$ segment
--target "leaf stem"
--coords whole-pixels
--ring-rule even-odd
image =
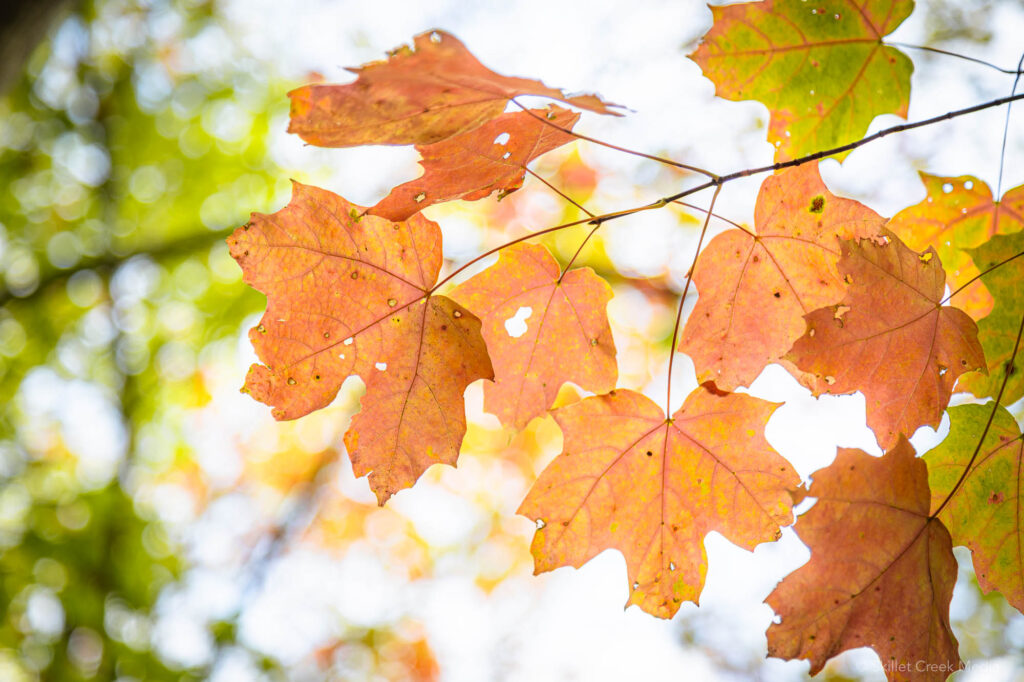
[[[581,204],[570,197],[544,178],[527,167],[523,166],[524,170],[533,177],[537,179],[562,198],[593,219],[595,215]]]
[[[601,223],[597,221],[592,229],[581,242],[579,246],[562,270],[557,282],[560,283],[575,261],[578,257],[589,240],[600,227]]]
[[[717,177],[714,173],[699,167],[682,163],[667,158],[649,154],[612,144],[559,126],[534,112],[513,98],[511,101],[530,115],[544,123],[576,138],[628,154],[644,158],[674,167],[698,173],[711,178]]]
[[[734,221],[719,214],[713,214],[711,216],[729,224],[753,237],[755,236],[754,232],[742,225]],[[673,203],[704,213],[708,213],[708,209],[703,208],[697,205],[679,200],[677,200],[671,203]]]
[[[426,293],[431,295],[447,282],[473,264],[508,247],[520,242],[549,233],[587,223],[597,226],[607,221],[635,214],[643,211],[661,208],[667,203],[663,200],[658,200],[653,202],[627,209],[560,224],[523,235],[491,249],[468,261],[440,280],[430,289]]]
[[[667,419],[671,418],[671,402],[672,376],[676,351],[676,346],[679,328],[687,294],[693,279],[694,270],[701,251],[701,247],[707,232],[711,217],[714,215],[713,210],[721,189],[721,185],[717,185],[709,205],[691,264],[687,274],[687,280],[681,295],[673,329],[671,344],[669,351],[669,361],[667,375],[667,385],[665,410]]]
[[[1019,75],[1021,72],[1021,65],[1019,64],[1017,70],[1006,69],[990,62],[981,59],[958,53],[937,48],[906,43],[883,41],[885,45],[909,49],[913,49],[953,57],[985,66],[1005,74],[1015,74]]]
[[[996,196],[996,201],[999,201],[1002,195],[1001,189],[1003,180],[1005,157],[1012,103],[1007,106],[1000,155]],[[1018,68],[1011,92],[1011,96],[1015,94],[1021,77],[1021,67],[1024,66],[1024,54],[1023,52],[1018,63]]]
[[[427,292],[427,295],[431,295],[438,290],[441,286],[475,263],[517,243],[545,234],[582,224],[591,222],[590,218],[584,218],[579,220],[563,223],[555,226],[532,232],[509,241],[491,249],[469,260],[441,279]]]
[[[1022,337],[1024,333],[1024,316],[1022,316],[1013,350],[1005,366],[1004,379],[996,396],[988,419],[972,455],[956,483],[939,506],[928,518],[937,518],[967,477],[975,461],[979,454],[993,422],[1012,371],[1013,365],[1019,350]]]
[[[951,298],[965,289],[973,283],[985,275],[1003,266],[1024,255],[1024,252],[1020,252],[1001,261],[992,265],[969,280],[952,292],[941,301],[939,305],[945,305]]]

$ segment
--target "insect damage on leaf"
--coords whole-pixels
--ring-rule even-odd
[[[880,240],[843,241],[839,272],[852,278],[841,306],[823,307],[806,315],[806,333],[796,341],[787,357],[802,371],[814,376],[811,387],[816,396],[822,393],[843,394],[861,390],[866,398],[867,421],[882,448],[893,448],[901,434],[909,437],[922,425],[938,426],[958,377],[967,372],[986,368],[975,322],[960,309],[941,305],[945,287],[945,275],[939,258],[923,259],[891,233],[885,232]]]
[[[367,475],[381,505],[393,493],[412,484],[429,465],[440,462],[454,465],[466,430],[462,395],[467,385],[477,379],[494,377],[477,318],[450,299],[429,293],[441,267],[441,234],[437,225],[418,214],[399,224],[369,214],[356,221],[351,216],[365,211],[326,190],[295,183],[291,203],[273,215],[254,214],[249,226],[237,230],[228,240],[231,255],[239,262],[246,282],[267,295],[267,311],[249,337],[263,365],[252,365],[244,389],[255,398],[272,406],[277,419],[295,419],[330,403],[347,377],[357,374],[367,386],[360,410],[344,438],[357,476]]]
[[[564,108],[554,106],[549,109],[507,113],[473,130],[430,145],[416,146],[422,157],[424,176],[396,187],[368,212],[396,221],[403,220],[430,205],[457,199],[468,201],[481,199],[497,191],[500,199],[522,186],[527,164],[543,154],[574,140],[569,132],[581,116]]]
[[[605,308],[612,297],[612,289],[589,268],[573,269],[561,276],[560,266],[544,246],[516,244],[502,251],[497,263],[463,283],[451,292],[451,296],[482,319],[482,330],[495,370],[495,381],[484,385],[485,409],[499,417],[502,423],[522,429],[534,417],[544,414],[554,402],[560,388],[566,381],[572,381],[586,390],[601,393],[614,389],[617,377],[616,351]],[[515,319],[524,306],[530,307],[530,315],[521,335],[509,333],[508,322]]]

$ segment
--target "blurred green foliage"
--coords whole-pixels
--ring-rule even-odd
[[[0,460],[0,679],[88,679],[185,680],[205,678],[212,662],[196,668],[164,660],[154,648],[155,607],[162,589],[182,575],[181,543],[161,524],[152,508],[135,500],[137,488],[189,456],[179,412],[208,399],[199,371],[202,356],[226,339],[233,346],[242,319],[263,306],[260,296],[242,285],[222,239],[253,210],[265,210],[282,186],[265,144],[271,117],[281,114],[280,92],[231,40],[211,2],[98,0],[81,4],[32,55],[22,80],[0,100]],[[213,646],[234,646],[234,627],[220,628]],[[93,403],[86,417],[73,415],[72,395]]]

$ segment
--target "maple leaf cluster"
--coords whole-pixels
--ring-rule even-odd
[[[505,112],[518,95],[538,95],[596,114],[618,115],[618,107],[592,95],[569,96],[536,80],[502,76],[484,67],[453,35],[433,30],[379,62],[360,67],[352,84],[306,86],[291,92],[291,130],[313,145],[413,144],[422,156],[423,176],[395,188],[374,207],[357,206],[326,190],[295,183],[291,203],[271,215],[256,214],[227,240],[247,283],[267,295],[267,310],[249,336],[262,364],[252,365],[243,388],[281,419],[296,419],[331,402],[348,376],[360,376],[367,389],[344,440],[357,475],[366,475],[381,505],[436,463],[455,465],[466,429],[463,394],[469,383],[484,379],[484,408],[514,429],[550,412],[564,435],[563,452],[543,471],[518,511],[538,523],[532,547],[537,572],[582,564],[610,547],[625,555],[632,603],[657,616],[670,618],[684,601],[698,601],[708,571],[703,539],[713,530],[745,549],[777,539],[794,520],[794,502],[808,496],[818,501],[794,523],[812,559],[780,583],[767,600],[780,619],[767,630],[770,655],[811,660],[812,674],[844,649],[871,645],[886,664],[889,678],[941,679],[962,666],[947,612],[957,572],[952,545],[970,547],[983,590],[1000,590],[1017,609],[1024,609],[1023,525],[1019,512],[1022,434],[1004,405],[1024,396],[1018,353],[1024,305],[1024,186],[997,200],[978,179],[923,176],[929,197],[888,220],[857,201],[832,195],[810,160],[767,177],[759,190],[753,228],[737,227],[716,236],[696,257],[691,277],[700,297],[681,330],[676,350],[692,357],[700,385],[673,415],[640,392],[617,386],[616,350],[606,311],[613,290],[588,267],[563,268],[546,248],[520,239],[501,248],[497,263],[443,293],[441,229],[420,211],[440,202],[502,196],[521,187],[530,161],[573,140],[580,113],[556,105]],[[876,114],[907,112],[911,60],[882,41],[913,9],[911,0],[822,0],[813,7],[799,0],[770,0],[713,8],[715,24],[693,56],[725,98],[761,100],[769,108],[778,161],[795,159],[859,139]],[[805,491],[795,470],[765,439],[764,426],[778,405],[741,392],[770,364],[780,364],[816,395],[862,393],[882,457],[844,448]],[[955,387],[996,403],[949,408],[952,430],[940,446],[921,459],[906,439],[920,426],[938,427]],[[596,395],[551,410],[566,381]],[[524,334],[512,335],[505,324],[526,307],[532,316]],[[594,217],[594,227],[630,212]]]

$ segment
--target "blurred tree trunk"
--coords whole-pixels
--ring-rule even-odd
[[[4,93],[16,82],[26,62],[33,50],[45,37],[49,28],[75,4],[76,0],[4,0],[0,5],[0,94]]]

